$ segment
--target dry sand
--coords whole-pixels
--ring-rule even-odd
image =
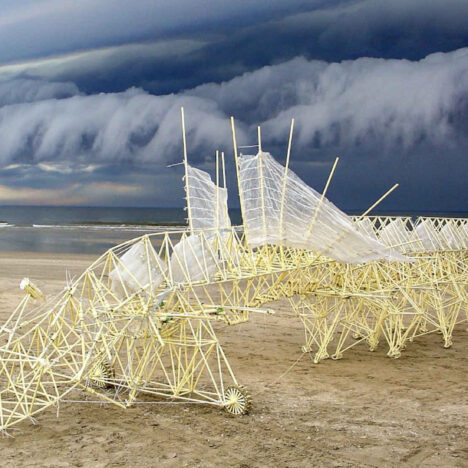
[[[309,355],[303,355],[299,350],[303,340],[301,324],[290,314],[286,302],[274,303],[277,314],[271,317],[256,316],[247,324],[219,329],[219,336],[238,379],[250,389],[254,400],[254,407],[251,415],[235,418],[216,408],[198,405],[139,405],[125,411],[109,405],[61,404],[59,419],[53,409],[39,415],[37,425],[25,422],[17,426],[13,438],[1,438],[0,466],[17,467],[51,466],[96,467],[127,466],[149,467],[154,466],[357,466],[374,467],[397,466],[468,466],[468,423],[467,368],[468,334],[462,326],[455,332],[453,349],[444,350],[439,335],[429,335],[408,346],[399,360],[386,358],[384,346],[372,354],[363,346],[347,352],[342,361],[327,361],[314,365]],[[88,266],[91,257],[63,255],[0,253],[0,319],[4,320],[22,296],[18,286],[22,276],[29,276],[48,293],[63,287],[66,267],[74,275]],[[279,381],[275,382],[302,355],[300,361]]]

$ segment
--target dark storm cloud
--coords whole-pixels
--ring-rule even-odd
[[[0,81],[0,107],[12,104],[39,101],[55,98],[59,99],[73,96],[79,94],[78,88],[75,83],[67,82],[49,82],[44,80],[16,78],[12,80],[5,79]]]
[[[239,126],[239,142],[244,143],[253,141],[257,124],[263,125],[265,142],[276,147],[287,140],[290,118],[295,117],[297,121],[295,144],[301,158],[310,158],[311,151],[320,152],[322,159],[332,152],[343,151],[367,155],[377,152],[384,156],[396,151],[400,154],[408,154],[418,147],[465,148],[467,141],[466,115],[468,100],[468,48],[454,52],[431,55],[419,61],[374,59],[365,58],[339,63],[331,63],[300,58],[245,74],[222,84],[207,84],[177,95],[153,96],[140,89],[131,89],[122,93],[105,93],[21,103],[0,107],[0,161],[4,164],[15,162],[74,161],[91,163],[129,161],[140,163],[152,161],[173,162],[180,158],[180,105],[186,106],[188,135],[191,151],[196,161],[200,161],[216,148],[228,146],[230,141],[229,115],[237,116]],[[57,95],[63,92],[58,83],[43,83],[45,90],[56,89]],[[17,89],[16,79],[3,82],[3,86]]]
[[[185,104],[190,110],[190,118],[187,123],[187,132],[193,151],[200,153],[209,145],[218,146],[229,140],[229,123],[214,101],[193,96],[154,96],[138,89],[131,89],[122,93],[111,93],[86,96],[78,95],[68,98],[21,103],[0,107],[0,163],[22,162],[71,161],[76,163],[87,162],[135,162],[140,163],[155,161],[162,162],[180,157],[181,146],[180,117],[180,107]],[[10,80],[10,87],[16,89],[16,80]]]
[[[82,0],[78,2],[66,2],[62,0],[38,0],[34,2],[28,2],[5,0],[0,6],[0,62],[6,62],[80,50],[154,39],[183,34],[218,31],[228,26],[241,27],[263,21],[302,9],[304,4],[315,5],[322,3],[317,1],[290,0],[286,3],[282,0],[238,0],[234,2],[219,2],[219,0],[181,0],[167,1],[133,0],[129,2],[114,0]]]
[[[468,2],[460,0],[328,1],[244,1],[225,4],[214,0],[165,2],[103,0],[74,3],[59,0],[7,1],[0,4],[0,79],[0,183],[0,200],[15,200],[15,187],[22,190],[16,199],[44,201],[58,199],[72,204],[181,205],[180,167],[166,169],[164,165],[181,160],[180,105],[185,105],[190,160],[204,169],[211,169],[214,149],[226,149],[229,163],[228,182],[235,187],[228,116],[237,117],[239,145],[256,143],[256,124],[262,124],[264,147],[281,160],[284,155],[291,116],[296,118],[292,168],[311,185],[321,190],[334,156],[342,156],[329,196],[347,209],[369,204],[397,180],[402,185],[386,209],[466,209],[466,186],[468,135]]]
[[[132,86],[137,86],[156,94],[165,94],[191,88],[204,83],[226,81],[245,72],[300,56],[328,61],[337,61],[365,56],[374,57],[420,59],[433,52],[444,52],[468,46],[468,2],[461,0],[404,0],[384,1],[363,0],[350,2],[289,2],[286,10],[281,11],[279,2],[268,7],[262,2],[255,2],[246,8],[242,16],[237,9],[199,13],[204,20],[181,21],[177,15],[172,18],[175,23],[162,24],[158,15],[153,18],[149,12],[145,21],[153,25],[144,38],[147,42],[130,46],[126,42],[144,39],[139,35],[127,36],[134,26],[130,21],[126,28],[113,30],[113,39],[106,42],[101,36],[108,28],[107,22],[102,30],[95,31],[100,23],[99,16],[87,29],[86,40],[94,43],[80,45],[90,49],[86,52],[38,65],[23,65],[23,71],[28,74],[64,81],[73,81],[86,93],[123,91]],[[128,9],[129,18],[142,13],[140,2],[136,2],[136,6]],[[189,12],[202,8],[200,2],[190,2]],[[110,21],[118,21],[119,13],[110,12]],[[98,48],[108,44],[121,45],[103,50]],[[43,55],[54,52],[43,49]],[[70,45],[67,51],[76,50]]]
[[[299,56],[331,62],[362,57],[402,58],[418,60],[434,52],[445,52],[468,46],[468,2],[457,0],[437,0],[429,2],[425,0],[394,0],[390,2],[368,0],[355,2],[343,2],[337,5],[330,5],[239,29],[220,41],[210,43],[196,53],[203,74],[210,74],[216,78],[212,81],[201,77],[200,82],[226,80],[226,73],[233,77],[240,71],[254,70],[260,66],[278,63]],[[223,69],[227,63],[228,69]]]

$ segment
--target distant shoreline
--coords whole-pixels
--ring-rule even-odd
[[[167,231],[187,230],[187,212],[182,208],[107,208],[23,206],[11,207],[0,206],[0,252],[35,252],[63,254],[81,254],[98,255],[115,245],[145,234],[155,234]],[[384,212],[377,211],[370,215],[410,216],[468,217],[468,212]],[[229,214],[233,225],[242,225],[240,209],[231,209]],[[363,211],[354,210],[346,212],[351,215],[360,215]]]

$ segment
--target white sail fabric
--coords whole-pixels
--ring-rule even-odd
[[[463,248],[463,244],[461,240],[461,237],[459,233],[455,224],[449,220],[442,228],[439,235],[440,236],[442,245],[444,245],[446,249],[458,249]]]
[[[112,290],[119,296],[125,296],[134,293],[150,284],[153,289],[157,288],[163,281],[167,266],[155,251],[152,246],[149,240],[142,239],[134,245],[116,261],[116,265],[109,275]]]
[[[395,219],[382,228],[379,233],[379,237],[382,243],[395,248],[402,252],[406,252],[411,250],[413,248],[411,244],[412,239],[411,234],[406,228],[400,219]]]
[[[465,248],[468,248],[468,222],[465,222],[460,228],[462,240],[463,240],[463,244]]]
[[[285,181],[285,169],[269,153],[261,152],[256,155],[247,155],[239,157],[239,171],[243,216],[248,242],[251,247],[269,244],[286,246],[312,250],[342,262],[351,263],[361,263],[381,259],[402,261],[407,260],[403,255],[365,234],[353,223],[352,219],[325,198],[321,201],[321,195],[307,185],[293,172],[289,170]]]
[[[227,189],[219,187],[212,181],[208,173],[187,165],[186,183],[188,218],[189,226],[192,231],[204,230],[206,234],[195,233],[181,240],[174,248],[170,261],[170,270],[173,282],[178,283],[205,281],[210,281],[216,272],[217,263],[222,262],[222,257],[218,251],[219,243],[216,238],[216,232],[232,228],[228,213],[227,196]]]
[[[200,170],[187,165],[187,175],[188,179],[186,182],[188,190],[187,196],[188,200],[188,207],[189,225],[192,230],[205,229],[213,229],[220,230],[230,228],[231,224],[228,213],[227,196],[227,192],[226,188],[222,188],[213,183],[209,174]]]
[[[374,227],[371,221],[367,218],[363,218],[359,220],[354,221],[359,231],[365,235],[374,239],[377,239],[377,236],[375,232]]]
[[[413,232],[414,237],[418,242],[414,244],[415,246],[415,250],[424,251],[431,251],[439,249],[439,237],[437,232],[431,223],[427,220],[420,220]]]
[[[170,261],[170,274],[174,283],[187,283],[199,281],[204,281],[209,282],[213,277],[216,272],[216,258],[215,237],[207,238],[198,233],[187,237],[180,241],[174,248]]]

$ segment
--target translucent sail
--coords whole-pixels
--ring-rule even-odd
[[[228,213],[227,196],[227,188],[222,188],[213,183],[208,173],[187,165],[186,180],[188,219],[191,231],[204,230],[208,231],[203,236],[199,233],[194,233],[180,241],[174,248],[170,262],[173,280],[179,283],[199,281],[210,281],[216,269],[216,261],[221,261],[218,252],[218,244],[215,240],[215,233],[230,228],[231,224]]]
[[[155,251],[148,239],[143,238],[142,240],[136,243],[119,258],[116,258],[115,268],[110,272],[109,276],[111,283],[111,290],[121,297],[127,294],[132,294],[149,285],[155,290],[163,281],[167,266]]]
[[[414,238],[419,242],[415,244],[415,250],[428,251],[437,250],[439,247],[439,237],[437,232],[431,223],[427,220],[421,220],[417,225],[414,231]]]
[[[186,283],[198,281],[210,281],[216,271],[216,257],[215,238],[206,237],[199,234],[193,234],[180,241],[174,248],[170,261],[170,268],[172,275],[172,281],[179,283]]]
[[[207,229],[213,229],[220,230],[230,228],[231,224],[228,213],[227,196],[227,192],[226,188],[222,188],[213,183],[209,174],[200,170],[187,165],[187,174],[188,180],[186,181],[188,204],[187,202],[189,221],[189,225],[192,230]]]
[[[464,247],[464,244],[462,240],[461,234],[459,230],[454,222],[449,220],[445,224],[440,231],[441,243],[446,249],[460,249]]]
[[[463,226],[460,227],[460,231],[463,244],[465,248],[468,248],[468,222],[465,223],[461,225]]]
[[[370,237],[377,240],[377,236],[372,223],[368,218],[363,218],[361,219],[356,221],[355,223],[359,231],[361,232],[366,236]]]
[[[267,244],[288,246],[311,250],[342,262],[351,263],[360,263],[381,259],[402,261],[406,258],[397,251],[386,246],[357,227],[353,220],[325,198],[308,186],[293,172],[289,170],[285,178],[285,169],[269,153],[261,152],[256,155],[247,155],[239,157],[239,166],[240,188],[244,222],[249,245],[253,247]]]
[[[414,248],[411,242],[412,240],[411,232],[407,230],[403,223],[402,223],[401,219],[395,219],[382,228],[379,233],[379,237],[382,243],[388,246],[391,246],[403,252],[408,251]]]

